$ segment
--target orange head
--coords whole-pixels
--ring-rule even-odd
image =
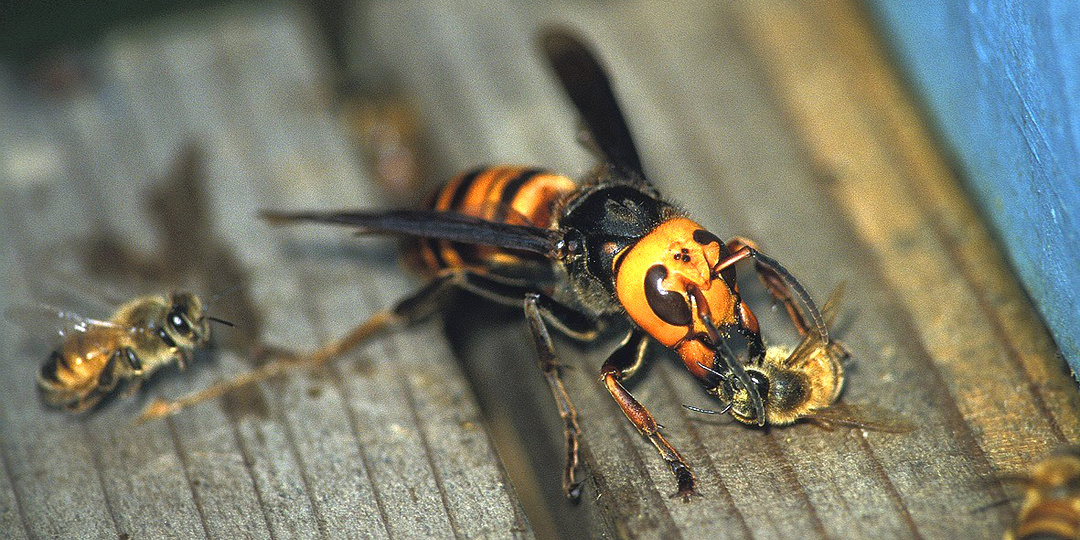
[[[614,259],[613,269],[616,276],[616,293],[619,301],[633,321],[664,346],[697,354],[705,352],[689,344],[701,338],[715,339],[715,328],[736,323],[735,309],[737,302],[731,285],[713,269],[729,255],[725,244],[700,225],[684,217],[678,217],[664,222]],[[696,364],[687,366],[696,374],[705,374]]]
[[[617,297],[633,321],[660,343],[675,350],[689,370],[700,380],[711,380],[710,368],[715,367],[717,354],[727,351],[722,339],[741,323],[736,311],[740,304],[734,290],[734,268],[717,271],[720,263],[731,257],[727,247],[721,240],[698,224],[684,217],[677,217],[664,222],[613,260]],[[729,353],[722,357],[728,367],[735,361]]]

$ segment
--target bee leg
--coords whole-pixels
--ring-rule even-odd
[[[123,390],[121,397],[128,398],[136,394],[141,388],[145,379],[137,376],[129,380]]]
[[[123,360],[128,363],[129,366],[134,373],[141,375],[144,367],[141,360],[138,355],[132,347],[124,347],[124,348],[117,350],[110,362]]]
[[[583,479],[578,476],[579,460],[579,445],[580,429],[577,419],[577,412],[567,392],[560,375],[560,366],[556,358],[553,344],[541,313],[540,302],[540,295],[535,293],[527,293],[524,300],[524,312],[531,329],[538,355],[538,362],[551,390],[564,424],[563,428],[565,439],[566,460],[562,482],[564,492],[569,499],[576,500],[580,497]]]
[[[118,362],[122,361],[122,357],[124,353],[124,349],[117,349],[110,357],[106,365],[99,375],[97,383],[97,390],[103,393],[108,393],[114,389],[118,382],[116,375],[116,367]]]
[[[179,349],[176,354],[176,360],[178,369],[182,370],[186,370],[187,366],[191,363],[191,356],[193,353],[187,350],[183,349]]]
[[[104,397],[104,393],[98,390],[94,390],[78,400],[65,405],[65,409],[71,412],[76,413],[83,412],[92,408]]]
[[[609,392],[619,405],[626,416],[634,425],[642,435],[649,439],[670,467],[677,480],[678,490],[674,495],[688,502],[695,493],[694,486],[695,478],[687,462],[659,431],[660,427],[647,409],[634,398],[621,382],[634,374],[642,366],[649,337],[642,330],[636,329],[631,332],[623,343],[610,355],[601,368],[602,380]]]

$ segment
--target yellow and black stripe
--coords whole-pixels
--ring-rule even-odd
[[[555,221],[554,213],[562,199],[577,189],[575,182],[568,177],[533,168],[501,165],[478,169],[455,177],[434,194],[429,205],[430,210],[453,212],[494,222],[535,227],[546,229],[551,228]],[[432,272],[448,268],[489,268],[493,266],[517,264],[525,259],[537,259],[537,255],[493,247],[432,239],[420,239],[413,244],[417,261],[423,271]]]

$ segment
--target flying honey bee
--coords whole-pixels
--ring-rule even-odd
[[[1029,476],[1020,479],[1025,483],[1023,503],[1014,525],[1005,532],[1004,540],[1026,540],[1043,539],[1050,540],[1080,539],[1080,447],[1073,446],[1058,451],[1035,465]]]
[[[195,295],[184,291],[166,295],[150,295],[137,298],[120,306],[108,320],[97,320],[45,306],[17,308],[9,315],[31,327],[37,321],[47,321],[54,326],[62,338],[60,345],[53,351],[38,373],[37,382],[42,399],[47,405],[77,412],[88,410],[113,391],[121,381],[127,382],[124,396],[130,396],[140,388],[143,381],[160,368],[176,361],[182,370],[190,361],[194,349],[205,344],[209,338],[209,320],[232,326],[230,322],[207,316],[203,302]]]

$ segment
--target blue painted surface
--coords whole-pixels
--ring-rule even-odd
[[[1029,294],[1033,297],[1074,372],[1080,373],[1080,3],[1073,0],[1048,1],[994,0],[868,0],[905,68],[927,104],[937,126],[959,158],[973,194],[1001,238]]]

